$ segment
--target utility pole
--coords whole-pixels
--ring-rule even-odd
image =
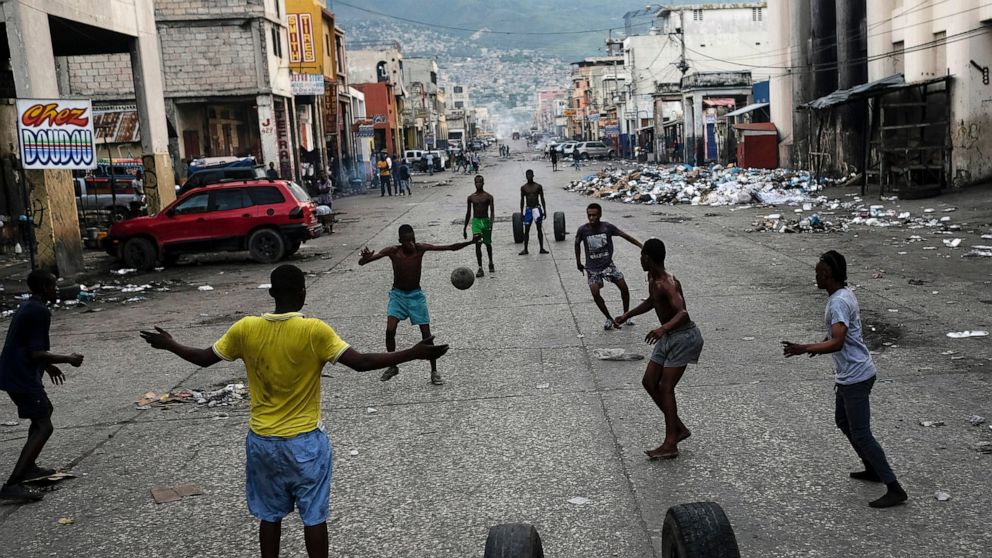
[[[684,77],[689,68],[685,55],[686,51],[684,28],[684,10],[679,10],[680,19],[680,23],[676,34],[678,35],[680,44],[680,59],[676,66]]]

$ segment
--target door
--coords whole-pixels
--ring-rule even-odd
[[[196,130],[183,130],[183,138],[185,154],[187,159],[199,158],[201,156],[199,134]]]
[[[718,154],[716,134],[716,126],[714,122],[706,122],[706,161],[713,161],[717,160]]]
[[[219,248],[239,249],[254,222],[253,215],[247,195],[242,188],[230,188],[229,189],[215,190],[210,193],[209,211],[206,217],[212,243],[216,243]]]
[[[209,234],[209,228],[206,218],[208,214],[209,202],[209,193],[203,192],[185,198],[156,219],[155,233],[160,243],[168,248],[190,248],[195,249],[197,244],[203,241]]]

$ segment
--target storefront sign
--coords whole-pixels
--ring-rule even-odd
[[[283,178],[292,178],[292,164],[291,153],[292,147],[290,142],[289,125],[286,107],[286,102],[281,99],[276,99],[273,106],[276,123],[277,145],[279,157],[280,169],[280,176]]]
[[[369,138],[374,137],[374,125],[358,125],[358,137],[363,138]]]
[[[307,13],[300,14],[287,14],[287,30],[289,46],[290,63],[312,63],[316,62],[316,57],[314,45],[313,27],[311,15]]]
[[[619,125],[609,125],[604,127],[604,134],[607,136],[619,136]]]
[[[324,81],[324,76],[321,74],[313,74],[291,73],[291,85],[293,96],[316,95],[323,95],[325,86]]]
[[[600,119],[600,115],[598,114],[591,114],[586,117],[587,122],[598,122]]]
[[[140,141],[140,125],[136,105],[132,103],[99,105],[93,107],[94,125],[95,138],[97,143],[136,143]]]
[[[24,169],[91,169],[97,167],[94,139],[92,106],[90,100],[46,100],[18,99],[16,103],[18,132],[21,160]]]

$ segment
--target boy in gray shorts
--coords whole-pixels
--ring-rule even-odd
[[[675,276],[665,270],[666,249],[662,240],[652,238],[644,242],[641,254],[641,266],[648,273],[649,297],[635,308],[616,318],[615,322],[620,326],[630,318],[654,309],[663,325],[647,333],[645,342],[656,345],[642,381],[642,385],[665,416],[666,432],[665,439],[659,447],[645,452],[650,459],[672,459],[679,455],[677,444],[692,434],[678,416],[674,390],[689,363],[697,363],[703,344],[702,336],[688,314],[681,285]]]

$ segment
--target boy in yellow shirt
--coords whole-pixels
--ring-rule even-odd
[[[167,350],[198,366],[208,367],[222,360],[243,360],[247,371],[251,410],[246,446],[246,495],[250,512],[260,520],[259,537],[262,558],[278,556],[282,519],[297,506],[301,516],[308,555],[313,558],[328,556],[327,518],[331,476],[332,450],[327,436],[320,428],[320,374],[325,363],[340,363],[359,371],[379,369],[411,361],[437,359],[446,353],[448,345],[431,345],[433,336],[403,351],[387,353],[360,353],[345,342],[323,321],[305,317],[300,313],[306,298],[305,274],[294,265],[281,265],[272,272],[270,294],[275,300],[275,312],[240,319],[212,347],[199,349],[183,345],[160,327],[140,334],[153,348]]]

